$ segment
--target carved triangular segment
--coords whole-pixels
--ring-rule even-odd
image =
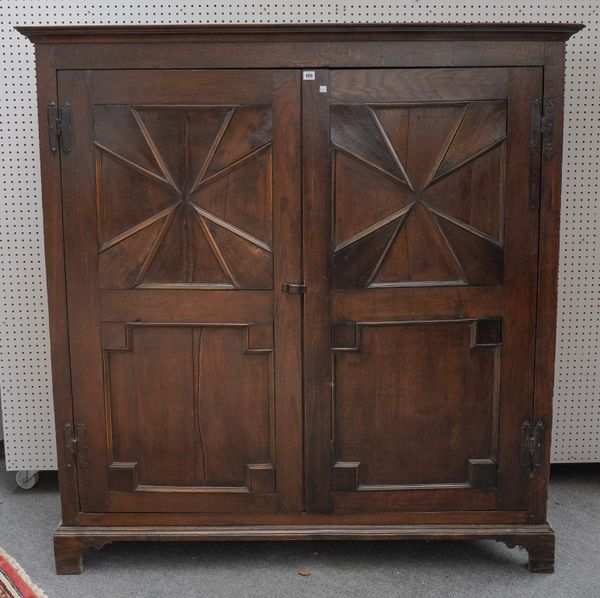
[[[188,230],[189,242],[188,259],[190,260],[189,269],[189,282],[198,284],[200,283],[210,285],[233,287],[233,282],[222,267],[210,244],[205,231],[196,214],[192,216],[188,220]],[[194,210],[190,205],[187,209]]]
[[[127,289],[136,286],[140,281],[142,271],[146,268],[172,217],[173,211],[168,211],[163,216],[150,224],[123,238],[100,253],[99,258],[99,273],[101,289]]]
[[[215,286],[232,287],[231,281],[222,268],[211,247],[206,235],[192,212],[186,217],[186,211],[193,212],[191,206],[185,205],[177,214],[158,249],[143,283],[148,284],[156,283],[163,284],[174,282],[204,284],[208,286]]]
[[[226,176],[212,178],[196,190],[191,201],[200,208],[215,215],[221,219],[259,239],[264,243],[270,244],[272,239],[272,229],[271,158],[270,148],[266,148],[248,160],[244,160],[227,172]]]
[[[334,145],[358,157],[376,168],[387,172],[400,180],[404,181],[405,177],[400,164],[379,129],[375,116],[367,105],[332,105],[331,110],[331,140]]]
[[[339,245],[364,229],[382,220],[405,207],[414,199],[408,187],[396,179],[382,175],[381,171],[373,169],[370,165],[342,151],[334,151],[335,203],[334,216],[335,220],[334,233],[335,244]]]
[[[412,186],[417,191],[423,189],[433,176],[464,115],[466,108],[465,104],[426,105],[387,107],[372,107],[375,113],[409,179]]]
[[[179,109],[162,109],[158,110],[138,108],[134,111],[134,115],[150,149],[165,178],[179,191],[184,190],[185,161],[181,159],[182,150],[185,146],[185,112]]]
[[[166,182],[168,182],[157,162],[140,129],[133,110],[128,106],[99,105],[94,107],[94,143],[99,147],[106,150],[130,165],[140,170],[145,171]]]
[[[214,220],[210,220],[204,216],[200,216],[210,236],[222,258],[222,265],[226,266],[233,277],[233,284],[239,288],[268,290],[272,289],[273,269],[273,257],[271,251],[258,245],[255,240],[247,238]]]
[[[368,286],[376,272],[380,264],[397,233],[405,214],[402,213],[393,218],[385,220],[380,226],[374,227],[365,234],[350,242],[341,246],[335,250],[331,259],[333,288],[363,288]]]
[[[105,246],[114,244],[114,240],[167,208],[179,200],[179,196],[165,185],[145,175],[138,171],[127,167],[120,161],[110,154],[103,152],[97,152],[97,163],[98,175],[97,182],[99,241],[102,250]]]
[[[437,180],[426,190],[426,201],[436,209],[473,227],[498,242],[502,242],[505,175],[505,155],[506,145],[502,143],[490,151],[467,163],[460,168]]]
[[[187,280],[187,266],[185,258],[186,247],[185,244],[186,223],[185,214],[185,206],[181,206],[178,210],[164,235],[144,278],[143,283],[162,283],[176,281],[183,281]]]
[[[401,284],[432,282],[449,282],[460,283],[462,279],[461,272],[452,253],[439,229],[433,216],[420,202],[414,206],[403,224],[379,270],[371,286],[392,286],[396,283]]]
[[[272,112],[269,106],[238,106],[235,110],[218,142],[217,146],[206,170],[205,177],[209,177],[226,167],[234,163],[255,150],[271,142],[272,136]]]
[[[222,136],[226,131],[229,121],[233,114],[233,108],[204,108],[186,111],[186,129],[188,154],[187,159],[187,167],[188,173],[186,185],[189,194],[193,193],[202,180],[207,170],[212,157],[218,146]]]
[[[470,230],[446,219],[438,216],[437,221],[459,262],[466,282],[472,285],[498,285],[503,283],[504,255],[503,249],[495,243],[476,234]]]
[[[506,137],[506,101],[484,101],[471,103],[452,142],[440,164],[434,178],[438,178],[494,147]]]

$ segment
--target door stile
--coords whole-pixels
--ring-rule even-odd
[[[74,394],[73,406],[75,422],[99,422],[106,429],[104,382],[100,367],[89,367],[89,363],[102,363],[99,284],[97,265],[97,235],[95,218],[89,218],[90,213],[95,215],[96,198],[94,186],[95,174],[95,153],[89,150],[93,145],[93,130],[91,109],[91,71],[60,71],[58,75],[59,105],[64,100],[71,102],[72,150],[68,153],[61,153],[61,170],[63,189],[63,211],[67,293],[72,374],[72,385],[80,394]],[[108,482],[107,476],[108,434],[88,434],[83,448],[87,454],[87,460],[77,459],[77,467],[80,502],[89,511],[106,511],[107,507],[104,490]],[[87,250],[81,251],[83,239]],[[73,273],[78,273],[77,280],[73,280]]]
[[[315,70],[315,79],[302,81],[302,150],[304,275],[308,290],[304,297],[304,341],[303,346],[304,368],[304,404],[305,508],[307,512],[329,512],[332,508],[331,484],[332,432],[332,367],[330,351],[331,345],[331,311],[329,263],[329,232],[331,228],[331,194],[329,124],[329,70]],[[321,91],[323,85],[326,89],[325,93]]]
[[[540,163],[529,143],[535,112],[531,108],[535,101],[541,99],[543,73],[540,67],[509,68],[507,170],[510,175],[507,179],[506,196],[513,198],[507,203],[506,220],[506,267],[504,291],[505,326],[507,330],[521,331],[517,334],[507,335],[507,342],[502,345],[502,356],[500,410],[498,445],[498,459],[499,465],[497,507],[501,509],[526,509],[529,501],[529,466],[522,464],[520,450],[523,422],[531,418],[533,405],[534,379],[533,356],[535,352],[535,314],[537,297],[539,204],[531,201],[529,185],[522,183],[528,180],[529,173],[539,171]],[[532,367],[523,367],[527,361]],[[526,211],[521,208],[529,205]]]
[[[41,167],[43,175],[41,180],[44,224],[44,239],[48,285],[48,304],[50,335],[52,378],[55,412],[55,425],[57,438],[61,437],[64,426],[73,425],[73,408],[71,388],[66,287],[66,275],[64,267],[64,243],[62,223],[62,201],[60,152],[52,152],[48,143],[50,123],[47,118],[47,100],[53,100],[58,104],[58,87],[54,46],[41,45],[36,48],[36,83],[38,96],[45,99],[39,102],[38,113]],[[71,455],[62,449],[59,441],[57,458],[63,523],[69,525],[75,524],[79,505],[76,468],[72,464]]]
[[[301,95],[299,71],[274,71],[273,76],[273,111],[275,115],[273,130],[273,144],[278,149],[273,156],[274,240],[274,270],[275,398],[275,454],[277,478],[277,504],[280,511],[299,512],[303,510],[302,405],[302,296],[283,292],[284,283],[302,281],[302,242],[299,224],[302,218],[301,197]]]

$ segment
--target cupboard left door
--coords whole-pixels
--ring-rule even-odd
[[[71,151],[61,153],[69,334],[75,423],[78,429],[77,475],[82,512],[144,512],[266,513],[302,510],[301,372],[300,297],[282,293],[283,282],[301,280],[299,73],[294,71],[135,70],[105,71],[60,71],[58,80],[59,102],[71,104]]]

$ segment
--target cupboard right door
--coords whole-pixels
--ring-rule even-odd
[[[327,164],[312,180],[305,172],[305,275],[309,288],[305,301],[307,510],[326,512],[389,511],[521,510],[527,508],[529,467],[521,455],[522,427],[532,410],[538,233],[539,117],[542,71],[535,68],[450,68],[317,71],[316,81],[304,81],[304,126],[319,133],[305,136],[305,169]]]

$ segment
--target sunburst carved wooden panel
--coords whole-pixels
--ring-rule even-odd
[[[99,268],[102,288],[127,289],[134,287],[192,285],[202,287],[250,289],[272,289],[271,107],[265,106],[201,107],[142,107],[102,105],[94,109],[99,237]]]
[[[506,101],[478,101],[467,103],[438,103],[391,105],[334,105],[331,109],[331,140],[334,152],[334,214],[332,260],[333,285],[337,288],[355,288],[435,284],[488,285],[501,284],[503,277],[503,219],[506,129]]]

